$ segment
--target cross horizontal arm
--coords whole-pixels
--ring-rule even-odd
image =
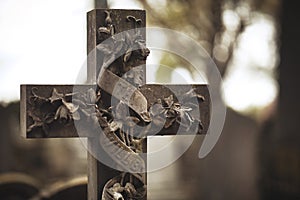
[[[93,86],[89,85],[80,85],[76,86],[72,85],[21,85],[21,131],[23,136],[27,138],[56,138],[79,137],[78,133],[80,130],[80,137],[91,136],[93,132],[91,128],[90,123],[85,115],[79,109],[80,102],[75,103],[74,97],[77,96],[78,98],[83,95],[88,96],[88,91],[93,89]],[[74,119],[78,121],[75,127],[74,123]]]
[[[140,92],[146,97],[148,105],[148,110],[152,110],[150,107],[154,105],[158,100],[162,100],[168,98],[173,97],[174,105],[178,102],[177,106],[180,106],[179,112],[181,112],[178,117],[181,118],[181,122],[183,122],[184,111],[189,109],[189,113],[195,115],[194,118],[198,119],[198,123],[191,124],[192,127],[187,127],[183,129],[179,130],[179,125],[183,123],[176,123],[171,124],[167,129],[166,127],[167,123],[156,135],[170,135],[179,134],[183,135],[196,134],[191,131],[187,130],[198,129],[197,134],[205,134],[207,133],[210,121],[210,99],[208,87],[207,85],[183,85],[166,85],[152,84],[148,84],[141,87]],[[197,105],[191,105],[195,103]],[[153,121],[156,119],[153,117]]]
[[[98,118],[91,118],[91,114],[96,112],[96,108],[94,104],[97,97],[93,97],[95,86],[91,85],[21,85],[21,130],[23,135],[28,138],[48,138],[79,137],[78,132],[83,137],[91,137],[96,133],[95,130],[99,127]],[[138,90],[147,98],[148,110],[160,100],[163,100],[171,96],[175,98],[172,102],[176,103],[181,98],[188,93],[192,87],[196,95],[201,95],[202,99],[198,99],[199,104],[199,122],[201,125],[198,133],[205,134],[208,128],[210,115],[210,100],[207,85],[155,85],[144,85]],[[147,134],[172,135],[177,133],[180,124],[173,119],[174,123],[163,126],[161,130],[155,133],[151,133],[151,129]],[[181,104],[189,104],[188,100],[185,98]],[[178,133],[189,135],[188,130],[184,133]],[[152,116],[153,120],[159,116]],[[76,126],[73,122],[76,121]]]

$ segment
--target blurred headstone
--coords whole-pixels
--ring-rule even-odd
[[[3,200],[20,200],[29,199],[39,193],[39,183],[33,178],[23,174],[15,173],[5,173],[0,175],[0,199]]]

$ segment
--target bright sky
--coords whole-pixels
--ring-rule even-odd
[[[55,83],[59,84],[74,83],[79,70],[84,61],[86,53],[86,12],[93,7],[92,0],[85,1],[79,0],[28,0],[24,1],[18,0],[2,0],[0,4],[0,68],[1,72],[0,77],[0,101],[6,101],[19,99],[19,88],[21,83]]]
[[[278,91],[278,86],[272,75],[274,69],[277,61],[275,38],[275,26],[273,21],[267,16],[256,13],[252,24],[248,26],[240,38],[240,41],[235,53],[231,64],[229,68],[228,75],[224,81],[224,98],[228,106],[240,111],[248,112],[251,109],[263,108],[271,103],[276,98]]]

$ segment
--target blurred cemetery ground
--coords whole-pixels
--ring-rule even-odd
[[[278,0],[165,0],[112,0],[107,2],[110,8],[147,9],[148,26],[158,26],[183,32],[201,44],[213,59],[223,77],[224,85],[224,99],[228,107],[224,129],[218,142],[210,154],[206,158],[199,160],[198,153],[204,136],[197,136],[194,143],[182,157],[169,167],[148,175],[149,199],[157,200],[168,199],[299,199],[300,195],[300,170],[299,153],[299,134],[290,130],[294,142],[292,147],[288,141],[283,144],[291,147],[289,151],[284,148],[275,151],[274,147],[279,143],[278,112],[283,113],[278,108],[281,84],[286,85],[280,78],[283,67],[280,63],[282,53],[279,46],[284,42],[280,34],[283,32],[298,31],[298,27],[282,27],[287,14],[295,5],[291,3],[284,3]],[[1,97],[4,102],[0,107],[0,146],[1,152],[0,173],[21,172],[35,178],[43,188],[52,183],[86,175],[86,151],[78,139],[44,139],[26,140],[19,135],[19,106],[18,100],[19,83],[74,83],[66,77],[76,77],[82,61],[74,58],[74,52],[64,53],[69,49],[82,49],[75,54],[84,59],[85,53],[85,13],[92,8],[88,5],[83,5],[67,0],[62,3],[56,2],[60,11],[73,10],[71,15],[60,16],[73,20],[72,16],[82,15],[83,19],[63,25],[59,23],[60,18],[56,16],[54,21],[47,25],[62,30],[54,33],[41,32],[45,37],[27,39],[33,43],[47,39],[45,43],[47,50],[39,59],[49,59],[49,63],[45,63],[45,68],[39,61],[27,59],[16,62],[22,53],[15,54],[7,36],[9,30],[17,31],[4,21],[5,16],[1,13],[0,24],[5,31],[0,34],[0,41],[8,40],[0,49],[1,88]],[[153,73],[152,81],[161,82],[172,82],[178,74],[183,74],[187,80],[197,79],[194,69],[175,56],[162,52],[151,52],[150,56],[155,62],[168,66],[168,69],[158,66],[147,70]],[[160,137],[149,145],[150,152],[162,144],[171,141],[173,137]],[[288,105],[288,99],[297,98],[299,93],[287,93],[285,106]],[[287,80],[295,73],[295,69],[290,69],[283,78]],[[291,114],[291,118],[285,118],[297,124],[299,117]],[[78,27],[76,34],[69,39],[70,29]],[[38,53],[35,49],[28,51],[26,46],[20,48],[32,54]],[[56,49],[61,47],[65,52],[60,52],[63,56],[55,54]],[[36,76],[41,75],[40,80],[34,80],[30,71]],[[23,39],[15,38],[21,47]],[[78,69],[73,69],[76,62],[80,62]],[[58,39],[57,45],[51,46],[48,41],[53,43]],[[33,33],[22,26],[27,34]],[[9,4],[7,0],[0,3],[4,5]],[[292,113],[292,105],[286,109]],[[290,152],[287,160],[284,152]],[[299,106],[293,108],[300,113]],[[20,0],[9,1],[18,4]],[[18,24],[18,19],[11,22]],[[11,5],[12,12],[16,12]],[[8,87],[11,83],[14,88]],[[60,68],[65,68],[61,73]],[[47,1],[47,5],[53,5]]]

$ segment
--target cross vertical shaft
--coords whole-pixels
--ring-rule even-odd
[[[135,24],[130,21],[128,17],[133,17],[136,19],[140,20],[140,28],[145,27],[146,20],[145,11],[141,10],[118,10],[96,9],[87,13],[87,37],[88,67],[87,71],[88,77],[88,81],[93,84],[97,84],[99,78],[98,76],[104,64],[105,60],[103,53],[97,50],[97,45],[103,42],[111,36],[125,31],[135,29]],[[88,193],[89,199],[100,199],[103,192],[103,189],[108,181],[121,173],[98,161],[88,152],[89,166],[89,180]],[[112,59],[108,66],[104,66],[108,68],[120,77],[127,71],[121,69],[121,64],[117,57]],[[111,96],[111,91],[102,92],[102,101],[106,103],[106,108],[110,108]],[[91,148],[101,148],[95,139],[96,138],[89,138],[88,140]],[[140,84],[145,85],[145,67],[141,66],[141,73],[144,74]],[[144,65],[147,61],[143,60],[136,63],[139,65]],[[143,143],[144,148],[142,149],[146,150],[146,139]],[[143,32],[142,37],[145,41],[145,32]],[[112,47],[111,51],[115,51],[116,47]],[[98,155],[102,157],[106,155]],[[135,67],[134,64],[130,67]]]

